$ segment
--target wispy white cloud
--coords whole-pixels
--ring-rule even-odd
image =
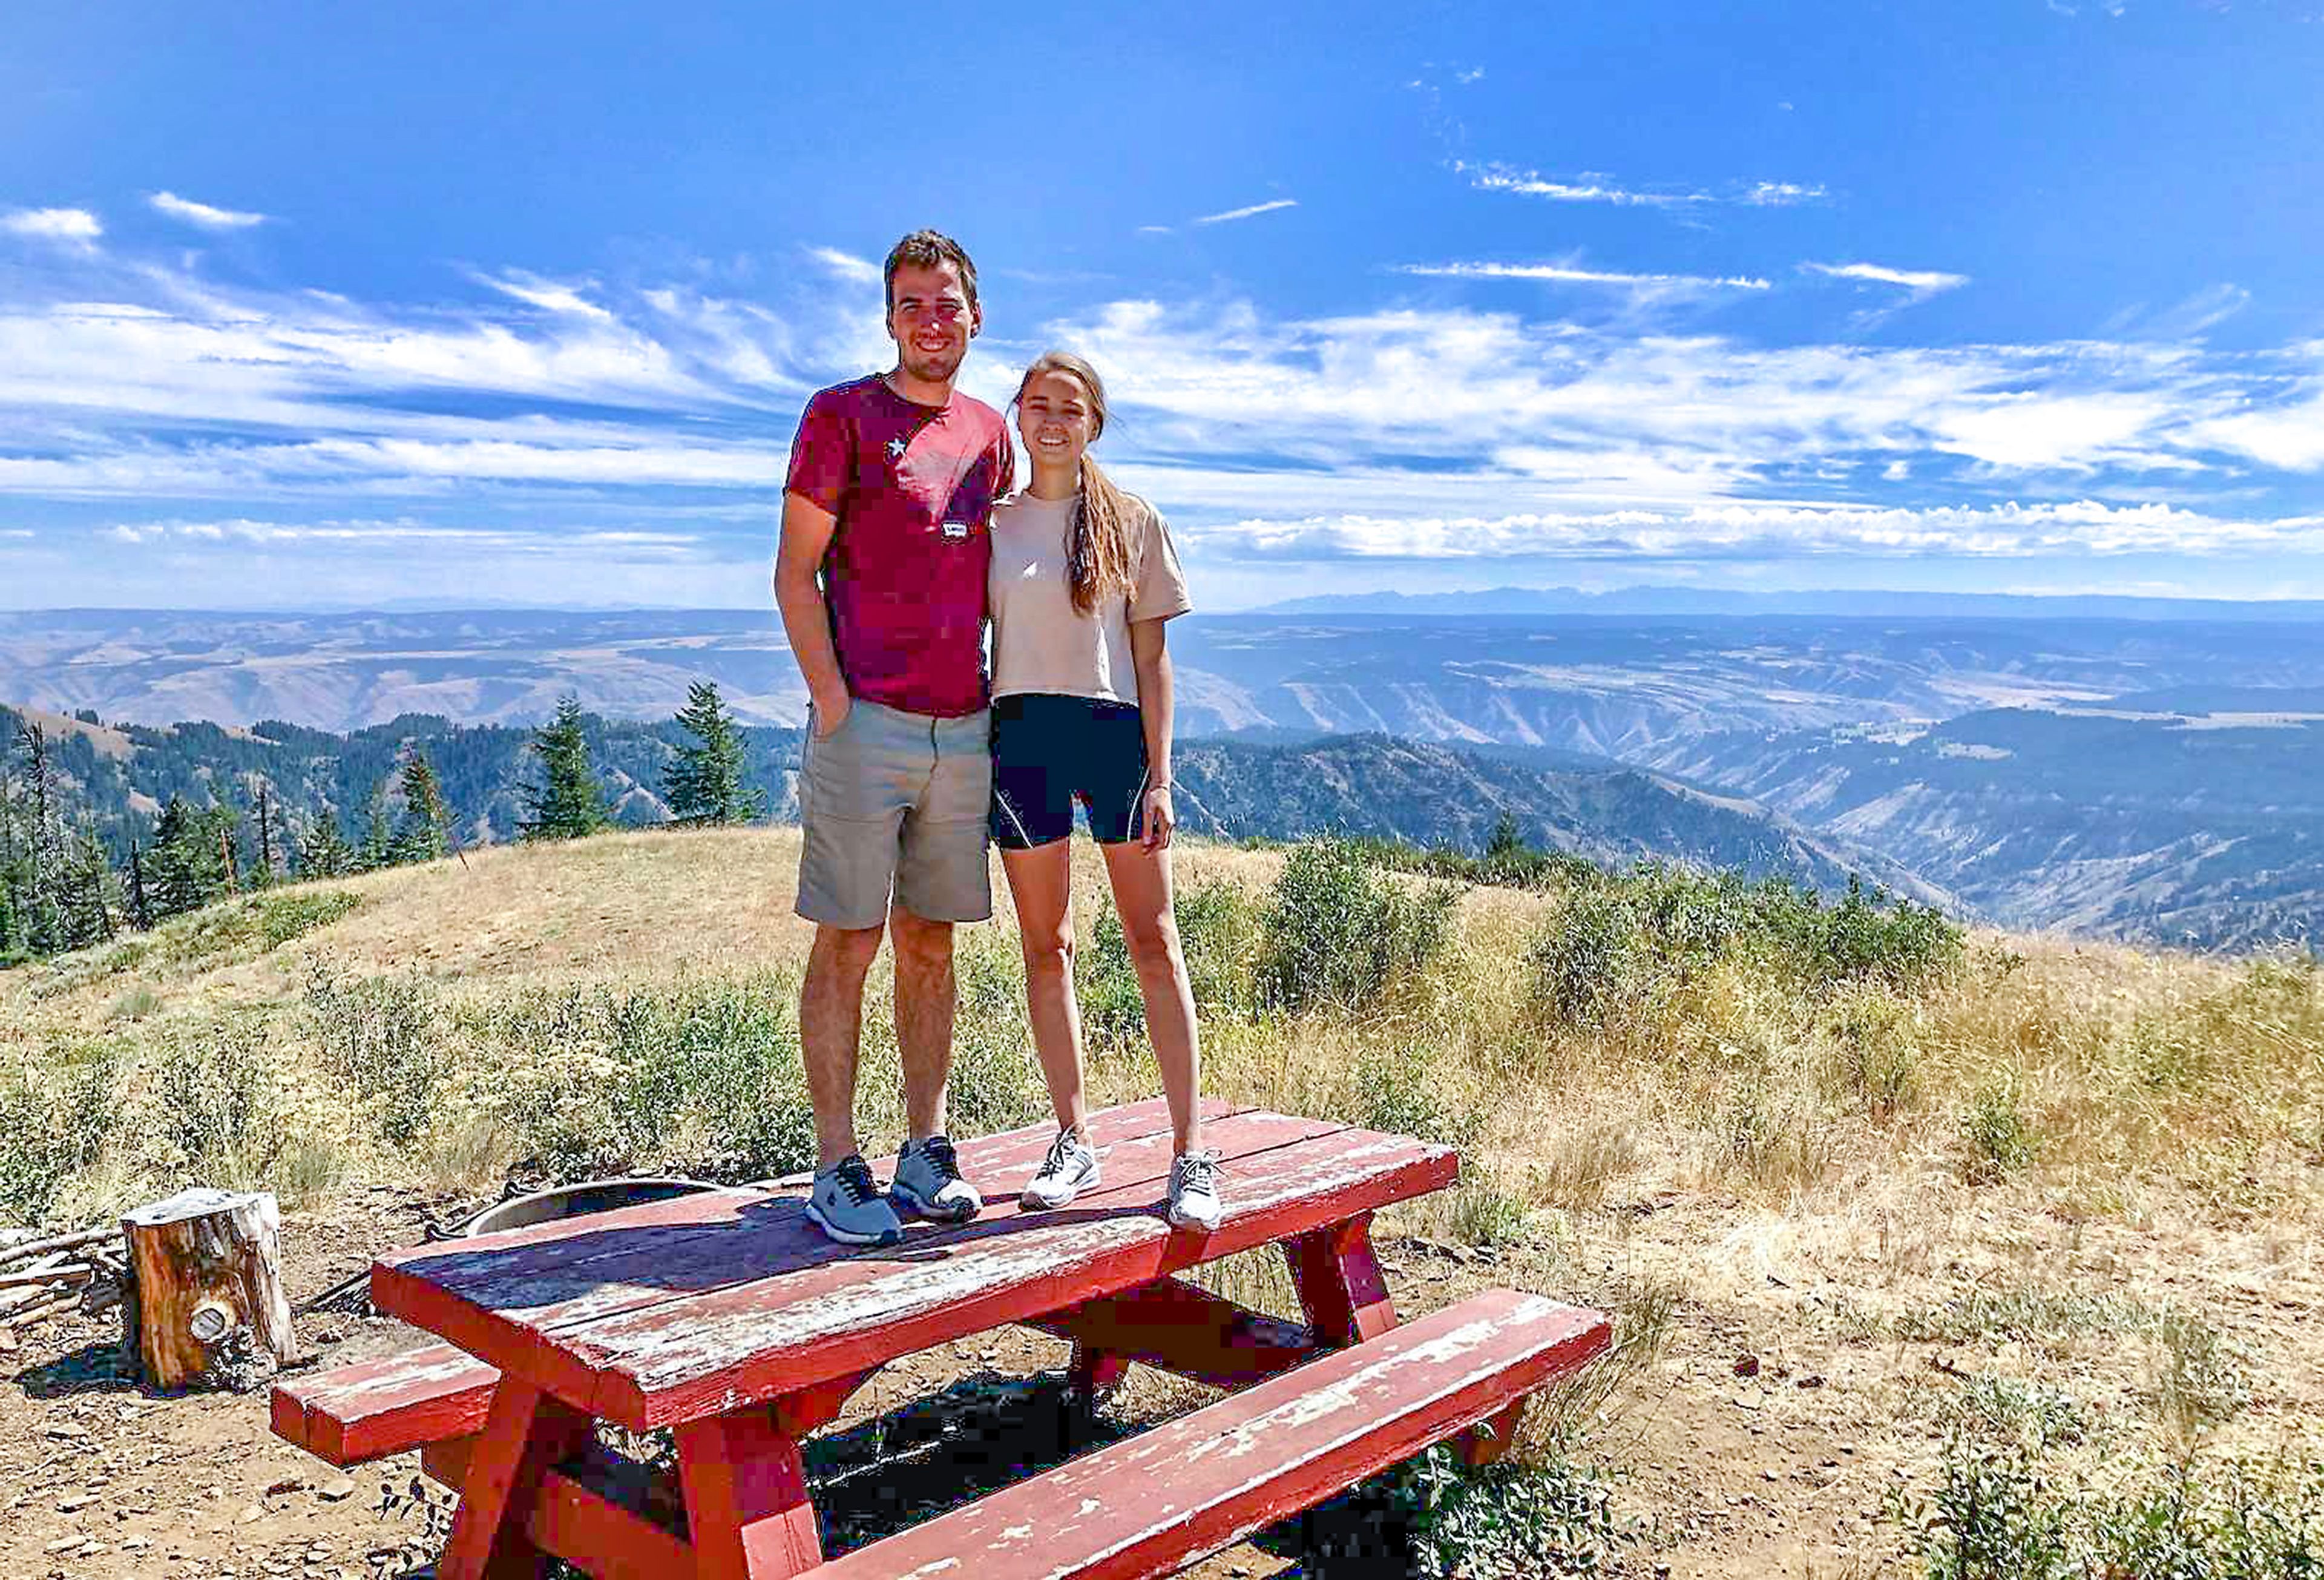
[[[1748,206],[1759,207],[1789,207],[1822,201],[1829,194],[1821,185],[1764,180],[1752,183],[1740,190],[1732,200]]]
[[[1586,176],[1569,180],[1552,179],[1536,172],[1495,166],[1475,167],[1456,163],[1454,169],[1469,175],[1471,187],[1480,190],[1504,192],[1562,202],[1600,202],[1621,206],[1665,207],[1710,202],[1711,196],[1706,192],[1643,190],[1613,185],[1602,178]]]
[[[1665,208],[1724,204],[1760,207],[1785,207],[1817,202],[1828,196],[1821,185],[1762,180],[1716,189],[1626,186],[1600,172],[1586,172],[1570,177],[1552,177],[1535,171],[1499,164],[1475,164],[1455,161],[1452,169],[1467,177],[1472,189],[1563,202]]]
[[[2099,332],[2108,337],[2155,341],[2190,340],[2245,309],[2252,300],[2250,291],[2231,282],[2221,282],[2205,288],[2157,312],[2142,302],[2119,310],[2109,318]]]
[[[102,221],[89,210],[75,208],[48,208],[32,209],[14,209],[0,215],[0,232],[88,251],[104,234]]]
[[[165,190],[149,194],[148,204],[157,211],[170,217],[208,230],[229,231],[250,228],[264,224],[269,217],[260,212],[228,209],[189,199]]]
[[[868,260],[830,246],[816,245],[807,248],[808,255],[838,277],[854,282],[877,282],[882,278],[881,266]]]
[[[99,536],[122,544],[247,545],[268,549],[307,547],[324,551],[401,547],[425,552],[485,550],[504,553],[554,553],[563,545],[626,553],[661,555],[687,552],[702,543],[698,534],[632,530],[562,530],[550,533],[509,527],[484,528],[443,525],[408,518],[290,522],[233,518],[217,520],[167,519],[114,523],[100,530]]]
[[[2262,406],[2255,402],[2194,426],[2190,439],[2246,457],[2266,467],[2297,472],[2324,471],[2324,376],[2298,381],[2288,389],[2289,399]],[[2310,348],[2319,360],[2324,360],[2324,345]]]
[[[1278,199],[1197,217],[1192,223],[1207,226],[1244,219],[1268,213],[1297,208],[1297,199]]]
[[[1454,73],[1454,81],[1461,86],[1470,86],[1484,79],[1486,75],[1486,69],[1480,66],[1465,69],[1458,70]]]
[[[1136,235],[1165,236],[1174,234],[1174,227],[1165,225],[1148,224],[1136,226]]]
[[[472,271],[472,279],[514,300],[550,312],[610,322],[613,315],[579,294],[584,286],[547,279],[521,270],[507,269],[497,274]]]
[[[2084,498],[2051,504],[1903,508],[1735,504],[1679,511],[1641,510],[1455,517],[1314,516],[1294,520],[1248,519],[1203,531],[1206,543],[1231,555],[1262,559],[1445,561],[1521,558],[1639,560],[1772,558],[1844,554],[1853,557],[2010,559],[2163,553],[2206,555],[2264,552],[2305,546],[2324,518],[2232,519],[2158,504],[2120,506]]]
[[[1921,295],[1935,294],[1969,284],[1969,276],[1937,271],[1912,271],[1864,263],[1836,264],[1809,262],[1800,264],[1801,270],[1831,278],[1885,284],[1902,288]]]
[[[1717,277],[1600,271],[1551,263],[1516,264],[1482,262],[1399,265],[1396,272],[1416,276],[1471,279],[1501,279],[1643,288],[1677,288],[1769,290],[1771,282],[1763,278],[1745,276]]]
[[[2324,473],[2324,346],[2224,356],[2195,345],[2101,342],[1947,346],[1789,344],[1671,329],[1688,290],[1768,290],[1760,281],[1624,274],[1567,263],[1416,266],[1572,284],[1556,309],[1393,306],[1330,317],[1281,317],[1236,300],[1111,300],[979,346],[969,388],[1008,385],[1022,357],[1051,342],[1084,349],[1108,373],[1119,415],[1105,442],[1119,476],[1173,512],[1196,551],[1278,567],[1300,556],[1373,560],[1408,551],[1586,556],[1820,553],[2236,553],[2316,540],[2314,517],[2270,516],[2271,475]],[[805,391],[884,356],[876,305],[846,276],[786,280],[783,305],[708,294],[700,279],[641,286],[495,272],[495,300],[449,308],[229,289],[169,265],[91,253],[44,301],[14,278],[0,289],[0,522],[28,522],[23,500],[104,501],[184,521],[147,541],[216,567],[238,553],[394,562],[402,549],[512,565],[554,558],[521,546],[559,541],[606,561],[762,562],[764,514]],[[50,551],[49,531],[8,549],[12,565]],[[561,290],[586,310],[548,308]],[[1916,504],[1891,510],[1904,481]]]

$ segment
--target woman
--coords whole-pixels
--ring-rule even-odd
[[[1115,486],[1085,453],[1106,426],[1106,393],[1097,373],[1081,357],[1052,350],[1026,372],[1015,404],[1032,481],[992,513],[990,602],[994,629],[993,825],[1019,922],[1034,1040],[1060,1127],[1058,1136],[1020,1198],[1026,1208],[1059,1208],[1100,1182],[1101,1159],[1087,1132],[1080,1022],[1073,989],[1070,835],[1077,799],[1101,848],[1137,976],[1173,1123],[1176,1151],[1167,1207],[1173,1224],[1209,1232],[1220,1220],[1216,1156],[1202,1150],[1194,1002],[1175,921],[1170,866],[1172,694],[1164,625],[1191,606],[1175,549],[1159,513]]]

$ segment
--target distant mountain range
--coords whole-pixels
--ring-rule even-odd
[[[1722,589],[1649,586],[1591,592],[1571,588],[1503,587],[1470,591],[1417,594],[1387,591],[1313,596],[1274,603],[1244,612],[1250,614],[1374,614],[1402,617],[1586,615],[1601,616],[1763,616],[2160,620],[2246,622],[2324,620],[2324,601],[2197,599],[2107,595],[2020,595],[1868,590],[1738,592]]]
[[[1944,614],[1759,613],[1722,594],[1718,613],[1683,613],[1682,594],[1646,588],[1665,606],[1647,614],[1492,614],[1472,597],[1461,613],[1305,611],[1185,618],[1171,626],[1181,733],[1242,746],[1202,814],[1217,831],[1280,833],[1331,826],[1473,842],[1492,821],[1483,808],[1524,805],[1537,838],[1622,857],[1653,828],[1683,844],[1692,800],[1609,808],[1618,763],[1650,771],[1662,789],[1766,804],[1787,832],[1704,835],[1675,855],[1803,837],[1845,866],[1883,862],[2001,920],[2176,942],[2244,943],[2324,937],[2324,879],[2313,850],[2324,820],[2303,784],[2324,783],[2324,739],[2307,719],[2324,711],[2324,605],[1938,598]],[[790,727],[804,715],[801,686],[771,612],[497,610],[253,615],[84,611],[0,615],[0,698],[153,725],[183,718],[357,733],[410,714],[518,727],[546,718],[563,692],[607,719],[667,721],[696,678],[715,679],[742,718]],[[1451,758],[1375,744],[1342,762],[1308,753],[1320,738],[1352,735],[1450,748]],[[641,745],[624,793],[640,816],[652,816],[657,759]],[[1505,776],[1517,767],[1548,777],[1521,785]]]
[[[2122,705],[2076,711],[2007,709],[1975,711],[1922,730],[1847,729],[1770,735],[1739,733],[1697,738],[1659,754],[1664,767],[1757,799],[1839,842],[1876,847],[2002,923],[2214,947],[2310,943],[2324,934],[2324,700],[2313,688],[2282,696],[2237,690],[2235,712],[2168,713]]]
[[[1480,851],[1504,814],[1530,843],[1618,866],[1653,857],[1788,879],[1830,893],[1844,887],[1851,873],[1930,903],[1956,904],[1885,858],[1805,831],[1747,802],[1693,790],[1662,776],[1604,762],[1551,768],[1476,753],[1373,736],[1332,738],[1292,745],[1194,739],[1180,744],[1174,765],[1185,828],[1222,838],[1363,835]],[[193,723],[165,728],[97,725],[62,716],[0,709],[0,729],[26,717],[44,729],[71,799],[89,809],[118,856],[174,794],[200,808],[223,796],[249,809],[263,783],[290,843],[318,817],[336,817],[356,844],[374,797],[393,818],[398,763],[408,747],[427,752],[465,845],[513,838],[538,770],[528,750],[531,731],[413,715],[343,736],[272,720],[246,729]],[[642,826],[667,819],[661,779],[682,734],[674,725],[591,719],[588,732],[606,803],[619,822]],[[751,725],[744,729],[748,776],[778,821],[795,821],[799,732]]]
[[[1844,889],[1852,874],[1897,893],[1962,913],[1961,901],[1865,845],[1814,835],[1746,799],[1704,792],[1662,775],[1605,761],[1550,768],[1492,752],[1364,735],[1324,737],[1292,746],[1197,739],[1180,744],[1173,756],[1180,818],[1192,832],[1229,837],[1255,833],[1285,839],[1342,832],[1480,851],[1505,813],[1528,843],[1618,867],[1654,858],[1741,872],[1753,879],[1780,876],[1831,894]]]

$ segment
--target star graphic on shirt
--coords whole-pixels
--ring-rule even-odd
[[[908,448],[908,439],[900,435],[891,439],[886,446],[887,453],[891,463],[901,461]]]

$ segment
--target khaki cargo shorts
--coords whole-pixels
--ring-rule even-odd
[[[989,712],[949,719],[928,717],[858,698],[828,739],[816,739],[817,722],[810,710],[798,790],[804,836],[796,911],[809,920],[849,929],[883,925],[891,901],[928,920],[957,922],[986,920],[992,913],[986,851],[992,788]]]

